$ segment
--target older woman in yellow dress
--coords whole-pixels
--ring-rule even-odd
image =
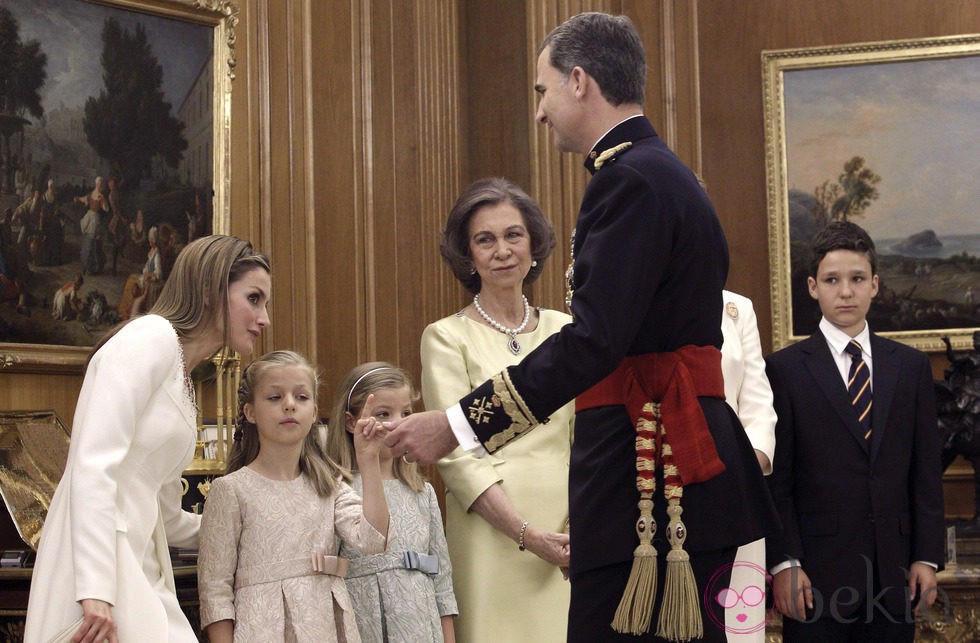
[[[569,547],[566,529],[568,506],[568,466],[574,414],[571,404],[553,414],[547,423],[492,454],[478,458],[460,448],[437,464],[447,488],[447,537],[454,571],[453,580],[460,612],[456,626],[459,640],[469,642],[510,640],[560,641],[565,639],[570,588],[562,573],[568,564]],[[423,396],[427,409],[444,409],[504,367],[516,363],[572,319],[565,313],[531,306],[522,287],[537,278],[555,244],[554,232],[536,203],[519,187],[501,178],[480,179],[463,192],[449,214],[441,243],[441,255],[460,282],[474,297],[462,310],[429,325],[422,334],[421,347]]]

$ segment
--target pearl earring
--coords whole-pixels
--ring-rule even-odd
[[[538,263],[537,260],[532,260],[531,265],[532,269],[534,267],[537,267]]]

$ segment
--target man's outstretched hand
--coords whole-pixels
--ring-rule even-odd
[[[385,423],[385,427],[390,430],[383,441],[391,450],[394,457],[402,457],[411,462],[430,464],[449,454],[458,444],[444,411],[428,411],[410,415],[402,420]]]

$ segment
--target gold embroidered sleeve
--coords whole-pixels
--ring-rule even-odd
[[[493,452],[526,432],[539,423],[525,403],[510,379],[508,371],[504,370],[483,384],[469,396],[460,401],[470,424],[488,451]]]

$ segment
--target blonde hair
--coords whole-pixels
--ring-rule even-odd
[[[408,375],[404,370],[386,362],[367,362],[352,369],[345,375],[337,391],[329,420],[326,445],[327,454],[347,473],[345,479],[350,482],[352,478],[350,472],[356,472],[356,460],[352,433],[346,430],[346,421],[348,412],[354,419],[359,418],[365,403],[369,395],[383,389],[407,388],[412,402],[418,401],[419,396]],[[393,471],[396,478],[407,485],[417,493],[423,490],[425,480],[416,463],[407,463],[401,458],[393,458]]]
[[[282,350],[268,353],[254,361],[244,370],[238,391],[238,411],[234,441],[229,456],[226,474],[238,470],[255,460],[261,448],[257,426],[245,417],[243,405],[254,402],[255,392],[265,374],[273,369],[287,367],[299,367],[308,373],[314,402],[316,404],[319,377],[315,368],[304,357],[293,351]],[[311,426],[303,445],[299,461],[300,471],[309,478],[320,497],[328,497],[337,491],[337,480],[350,476],[322,450],[316,430]]]

